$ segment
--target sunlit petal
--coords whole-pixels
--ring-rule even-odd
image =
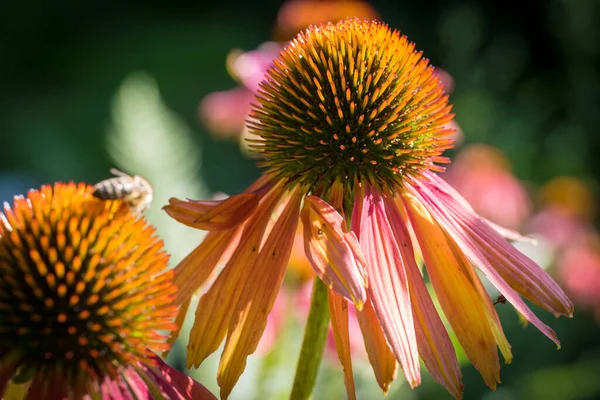
[[[230,322],[231,312],[242,293],[241,289],[250,278],[252,270],[248,267],[254,263],[258,256],[263,237],[270,221],[271,215],[283,193],[281,190],[273,189],[261,203],[261,207],[249,220],[245,225],[239,244],[228,263],[207,292],[200,298],[188,345],[187,362],[188,367],[197,366],[209,355],[217,349],[225,337]]]
[[[185,201],[174,198],[169,199],[169,205],[163,207],[167,214],[181,223],[194,228],[209,231],[218,231],[231,229],[244,222],[252,213],[257,207],[259,200],[259,195],[254,193],[241,193],[220,201],[195,201],[191,200]]]
[[[254,263],[245,266],[251,272],[251,278],[246,281],[244,285],[237,288],[240,293],[231,317],[226,343],[220,362],[217,379],[221,389],[221,398],[226,399],[245,368],[247,356],[255,351],[267,322],[267,317],[273,305],[281,284],[290,255],[299,218],[302,196],[297,190],[289,195],[288,203],[269,234]]]

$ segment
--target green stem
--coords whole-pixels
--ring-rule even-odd
[[[292,400],[304,400],[309,399],[315,384],[317,374],[322,357],[327,335],[329,322],[328,289],[320,279],[316,277],[314,283],[310,309],[305,330],[301,351],[296,370],[292,392],[290,398]]]

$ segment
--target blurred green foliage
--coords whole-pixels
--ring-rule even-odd
[[[159,209],[170,196],[194,197],[215,192],[236,193],[260,174],[253,161],[242,156],[236,143],[216,140],[205,132],[198,120],[197,105],[208,92],[235,87],[225,68],[225,57],[232,47],[249,50],[269,39],[280,1],[266,1],[259,6],[240,1],[221,2],[89,2],[61,1],[50,4],[6,3],[0,16],[0,129],[0,200],[6,200],[30,187],[57,180],[96,181],[107,178],[110,166],[153,171],[161,184],[151,219],[162,231],[176,263],[195,242],[184,244]],[[449,72],[456,82],[451,101],[468,143],[486,142],[506,152],[516,175],[534,187],[557,175],[576,175],[594,184],[600,180],[600,43],[600,4],[597,0],[467,1],[436,1],[372,2],[387,23],[407,34],[433,63]],[[550,320],[564,346],[559,352],[533,328],[523,329],[510,306],[498,306],[515,358],[512,364],[502,367],[502,386],[495,394],[485,387],[477,372],[470,365],[463,368],[466,399],[600,399],[600,330],[591,315],[579,310],[573,320]],[[152,91],[141,95],[147,106],[131,129],[141,149],[163,149],[162,139],[183,142],[180,153],[160,153],[140,163],[108,151],[111,134],[128,131],[119,124],[119,97],[130,78],[143,76]],[[248,373],[265,377],[262,390],[278,399],[287,397],[286,388],[269,389],[280,363],[293,370],[298,343],[292,346],[280,345],[260,365],[252,364]],[[335,361],[324,366],[314,399],[334,398],[343,392],[343,379]],[[419,389],[409,391],[398,379],[387,398],[449,398],[444,389],[427,378]],[[357,367],[360,399],[375,389],[371,372]],[[165,121],[158,135],[144,119],[152,116]],[[214,389],[214,371],[194,375]],[[134,140],[127,148],[130,155],[137,152]],[[242,390],[235,390],[233,398],[245,398]],[[291,383],[291,372],[279,381]]]

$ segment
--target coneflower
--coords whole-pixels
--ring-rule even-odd
[[[142,218],[137,218],[125,203],[118,201],[106,202],[93,197],[93,187],[84,184],[56,183],[15,198],[12,208],[6,203],[0,217],[0,370],[0,398],[11,381],[27,382],[27,399],[76,399],[85,398],[144,399],[160,398],[179,399],[210,399],[215,398],[205,388],[164,363],[154,354],[168,349],[165,338],[174,326],[176,286],[172,283],[173,271],[163,272],[167,265],[168,257],[153,228]]]
[[[297,225],[302,221],[306,254],[320,279],[329,287],[329,304],[341,362],[344,366],[349,397],[354,398],[347,332],[346,300],[355,305],[369,358],[380,386],[387,391],[396,373],[397,360],[412,388],[421,382],[419,357],[432,375],[458,399],[462,392],[461,375],[452,343],[431,299],[414,256],[417,249],[423,254],[426,270],[440,305],[465,352],[491,389],[499,382],[499,349],[508,363],[513,357],[493,305],[473,267],[477,267],[527,320],[558,344],[557,336],[530,311],[522,297],[558,315],[572,316],[573,305],[556,283],[537,265],[506,242],[502,236],[517,236],[480,218],[460,195],[436,175],[449,160],[441,154],[453,145],[447,125],[454,117],[438,76],[407,39],[381,23],[352,19],[333,24],[310,27],[285,47],[262,83],[251,115],[250,132],[258,137],[250,146],[263,156],[264,175],[244,192],[221,202],[183,201],[172,199],[166,210],[176,220],[209,233],[203,243],[176,268],[175,281],[180,286],[179,301],[186,305],[194,292],[205,283],[219,261],[227,264],[200,300],[188,347],[188,366],[196,366],[226,340],[218,371],[221,396],[226,399],[245,367],[247,356],[254,352],[285,272]],[[274,223],[270,223],[273,214],[280,215]]]

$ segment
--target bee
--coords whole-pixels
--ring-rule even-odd
[[[113,168],[109,170],[115,177],[100,181],[93,186],[93,196],[102,200],[121,200],[127,203],[134,213],[140,215],[150,207],[153,197],[153,190],[152,186],[147,180],[140,176],[132,176]]]

